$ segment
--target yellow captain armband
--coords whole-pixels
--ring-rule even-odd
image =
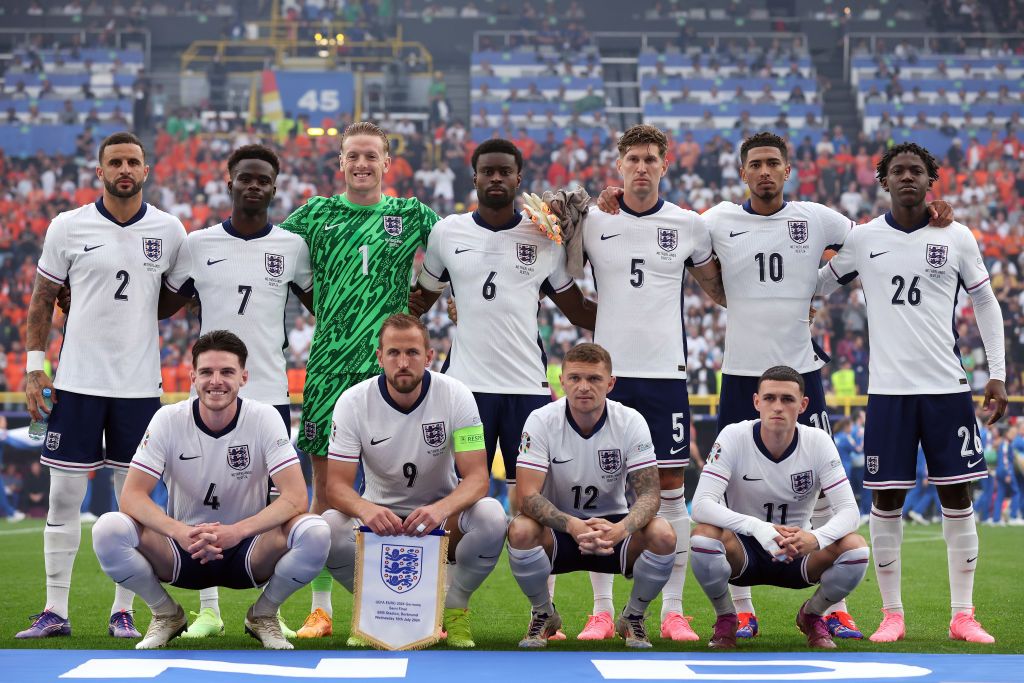
[[[484,434],[482,424],[465,427],[454,432],[454,450],[456,453],[484,449]]]

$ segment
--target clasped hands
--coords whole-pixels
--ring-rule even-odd
[[[805,530],[798,527],[779,525],[773,525],[778,533],[774,540],[780,550],[773,554],[773,561],[787,563],[810,553],[819,548],[817,537]]]
[[[190,555],[192,559],[199,560],[201,564],[223,559],[225,550],[232,548],[243,540],[242,536],[234,525],[221,525],[218,521],[208,523],[202,523],[189,527],[183,536],[176,540]]]
[[[575,518],[571,518],[567,531],[574,537],[582,555],[610,555],[614,553],[615,546],[627,536],[625,526],[620,523],[612,523],[605,519],[598,517],[583,520]]]

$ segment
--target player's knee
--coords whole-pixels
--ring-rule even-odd
[[[541,544],[540,538],[542,527],[533,519],[521,515],[514,518],[507,528],[508,543],[510,548],[522,550],[533,548]]]
[[[325,522],[329,529],[330,535],[330,546],[333,550],[336,546],[349,545],[355,546],[355,533],[352,519],[346,516],[337,510],[333,509],[329,509],[321,514],[320,518]]]
[[[313,559],[319,558],[320,565],[325,562],[331,547],[331,539],[332,531],[328,524],[320,515],[305,515],[294,524],[289,535],[288,548],[298,549]]]
[[[681,467],[673,467],[669,468],[658,468],[660,490],[664,491],[669,490],[674,490],[684,486],[684,475],[685,469]]]
[[[838,540],[836,544],[839,554],[841,554],[851,550],[868,547],[868,543],[864,537],[856,533],[850,533]]]
[[[699,536],[720,541],[723,535],[722,529],[711,525],[702,523],[695,526],[691,532],[691,547],[695,538]]]
[[[507,525],[504,509],[500,502],[493,498],[484,497],[471,506],[462,517],[460,524],[464,533],[477,533],[489,537],[504,537]]]
[[[128,515],[118,512],[109,512],[102,515],[95,523],[92,530],[92,542],[95,553],[102,567],[108,557],[128,547],[137,547],[139,543],[139,536],[135,523]]]
[[[674,554],[676,546],[676,535],[670,524],[663,519],[655,517],[647,526],[644,531],[646,548],[653,553],[661,555]]]

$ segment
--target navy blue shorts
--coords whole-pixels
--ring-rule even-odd
[[[288,436],[291,437],[291,408],[290,404],[281,404],[273,406],[280,414],[284,422]]]
[[[58,389],[57,394],[58,402],[54,404],[43,445],[40,460],[43,465],[66,471],[89,472],[106,466],[116,469],[126,470],[154,415],[161,406],[159,397],[135,398],[98,397]]]
[[[753,405],[753,396],[757,391],[758,377],[723,374],[718,411],[718,431],[721,432],[724,427],[745,420],[755,420],[761,418]],[[809,400],[807,409],[797,417],[800,423],[810,426],[824,429],[831,435],[831,429],[820,370],[801,374],[805,383],[805,394]]]
[[[517,456],[526,419],[533,411],[551,403],[551,397],[547,395],[502,394],[473,392],[483,426],[489,473],[498,447],[500,446],[506,474],[506,480],[510,485],[515,483]]]
[[[244,539],[234,547],[225,551],[223,559],[209,562],[205,565],[194,559],[172,539],[167,538],[176,553],[175,564],[171,585],[182,588],[196,590],[217,586],[234,589],[246,589],[259,586],[252,577],[249,559],[253,547],[259,535]]]
[[[631,569],[627,575],[627,557],[626,553],[631,535],[627,535],[623,540],[614,547],[614,552],[609,555],[585,555],[580,552],[579,547],[572,535],[565,532],[549,529],[553,537],[552,574],[558,574],[585,571],[610,574],[621,574],[627,578],[631,578],[632,574]],[[620,521],[627,515],[621,514],[604,516],[604,518],[613,523]]]
[[[869,395],[867,409],[864,441],[865,469],[864,487],[874,489],[909,489],[915,487],[918,444],[924,452],[928,473],[928,481],[934,485],[958,484],[987,477],[987,471],[971,393],[962,392],[949,394],[919,395]]]
[[[617,377],[615,385],[608,397],[640,412],[649,426],[659,468],[682,468],[688,466],[690,445],[690,411],[686,381],[679,379],[662,379]]]
[[[744,566],[739,575],[729,580],[730,584],[738,586],[770,585],[794,589],[802,589],[816,584],[807,579],[806,568],[808,559],[806,555],[791,562],[776,562],[754,537],[741,534],[735,534],[742,546],[745,554]]]

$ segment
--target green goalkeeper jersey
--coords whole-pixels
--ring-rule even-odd
[[[314,196],[279,226],[303,237],[309,248],[314,278],[314,310],[316,325],[307,365],[308,372],[314,374],[372,374],[381,372],[374,353],[380,324],[392,314],[407,311],[413,260],[418,247],[425,247],[430,230],[439,219],[436,213],[417,199],[384,196],[377,204],[366,206],[355,205],[343,195],[328,197]]]

